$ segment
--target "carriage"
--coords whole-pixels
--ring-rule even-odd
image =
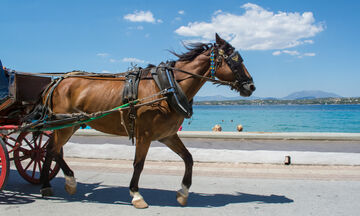
[[[5,187],[10,170],[10,161],[14,161],[15,166],[21,176],[27,181],[33,184],[40,184],[40,175],[46,152],[46,147],[52,135],[51,131],[33,132],[26,131],[22,132],[16,132],[21,125],[24,118],[34,107],[39,100],[42,92],[47,85],[51,82],[51,77],[40,76],[12,71],[3,68],[0,61],[0,190]],[[53,179],[61,168],[54,162],[51,167],[50,175]]]

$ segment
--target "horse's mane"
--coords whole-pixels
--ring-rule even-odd
[[[199,55],[213,46],[212,45],[211,43],[191,43],[187,45],[184,44],[184,47],[189,51],[185,53],[177,53],[173,51],[170,51],[171,53],[179,58],[178,61],[191,61],[193,60]]]

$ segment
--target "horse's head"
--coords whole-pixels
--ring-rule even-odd
[[[256,89],[252,78],[245,66],[242,58],[238,51],[227,42],[221,38],[217,33],[216,36],[216,43],[212,50],[213,54],[214,68],[212,76],[216,76],[218,79],[234,83],[230,86],[241,94],[241,96],[249,97]]]

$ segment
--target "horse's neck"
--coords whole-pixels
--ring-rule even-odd
[[[191,73],[199,75],[204,76],[208,75],[210,68],[209,56],[201,54],[192,61],[190,62],[176,62],[176,63],[175,67],[185,71],[191,72]],[[180,72],[177,71],[176,74],[177,80],[182,80],[179,84],[189,100],[193,99],[193,98],[204,84],[205,84],[206,80],[198,78],[187,78],[191,75],[184,74]]]

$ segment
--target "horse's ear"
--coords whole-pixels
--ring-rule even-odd
[[[216,42],[219,46],[220,45],[224,44],[226,42],[216,33],[215,32]]]

